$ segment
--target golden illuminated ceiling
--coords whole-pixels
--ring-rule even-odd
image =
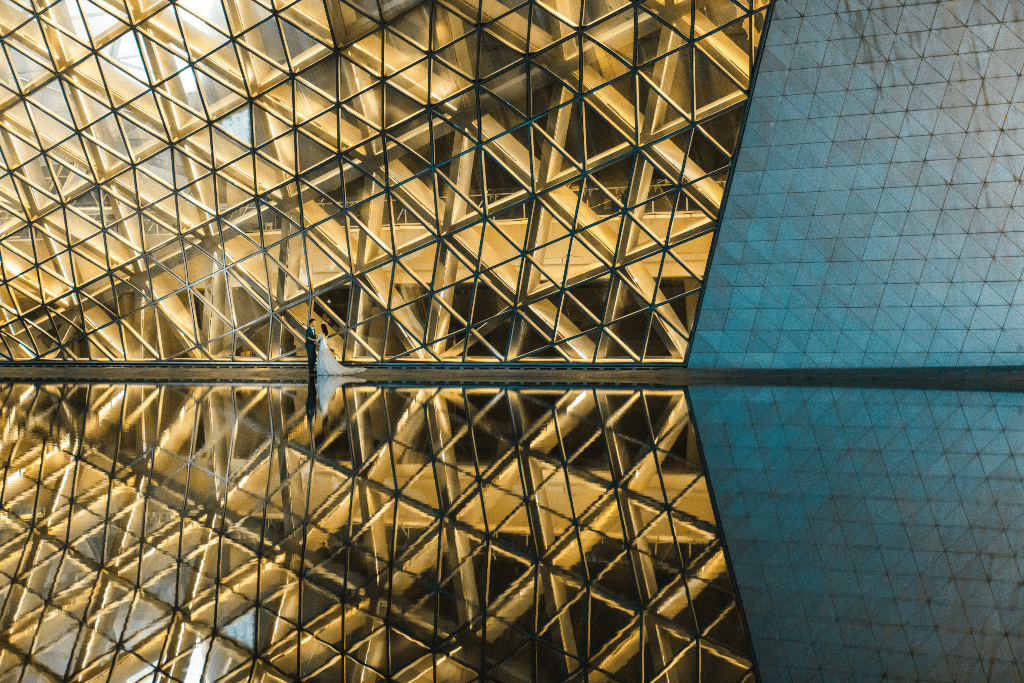
[[[334,682],[529,682],[596,681],[634,683],[754,682],[753,665],[685,395],[681,392],[590,389],[513,390],[452,387],[388,388],[361,384],[343,389],[308,419],[305,389],[267,386],[6,386],[0,394],[2,488],[0,492],[0,679],[25,681]]]
[[[585,0],[179,0],[0,0],[0,356],[15,359],[277,359],[299,354],[306,322],[327,323],[335,351],[347,361],[685,362],[711,246],[743,120],[769,0]]]

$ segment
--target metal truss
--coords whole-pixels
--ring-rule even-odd
[[[770,0],[297,0],[0,0],[0,356],[12,359],[164,360],[168,359],[271,360],[302,354],[302,331],[310,320],[328,325],[336,354],[351,362],[685,362],[706,266],[737,143]]]
[[[324,412],[307,412],[305,390],[279,387],[8,386],[0,398],[2,487],[0,506],[0,681],[180,681],[537,681],[754,681],[745,628],[734,593],[684,393],[628,390],[348,387],[334,395]]]

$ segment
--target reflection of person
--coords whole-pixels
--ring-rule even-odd
[[[312,434],[312,425],[316,415],[316,410],[318,398],[317,391],[317,385],[316,378],[311,374],[308,381],[306,408],[307,421]]]
[[[307,355],[308,373],[311,377],[317,375],[317,341],[315,332],[311,326],[308,326],[306,331],[305,340],[305,347]]]

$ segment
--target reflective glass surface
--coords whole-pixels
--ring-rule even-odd
[[[667,390],[381,386],[359,383],[313,396],[304,386],[3,385],[0,391],[0,624],[0,681],[11,681],[503,681],[754,681],[751,657],[685,393]]]
[[[1024,681],[1024,393],[1005,391],[824,387],[750,387],[690,387],[691,396],[707,464],[762,679],[771,682],[866,681]]]
[[[329,0],[0,0],[0,356],[16,359],[274,359],[301,354],[302,331],[310,320],[328,326],[337,353],[349,361],[461,362],[538,361],[684,362],[749,94],[770,0],[684,2],[673,0]]]

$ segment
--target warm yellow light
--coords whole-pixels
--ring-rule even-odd
[[[606,0],[570,3],[443,0],[377,4],[314,0],[61,2],[40,11],[26,0],[0,0],[0,275],[6,283],[34,277],[34,266],[61,257],[61,277],[39,285],[0,287],[0,306],[29,320],[0,327],[0,357],[89,359],[281,359],[300,355],[306,323],[328,325],[347,361],[482,362],[683,362],[746,103],[767,7],[716,0],[703,4]],[[112,320],[123,331],[103,333]]]

